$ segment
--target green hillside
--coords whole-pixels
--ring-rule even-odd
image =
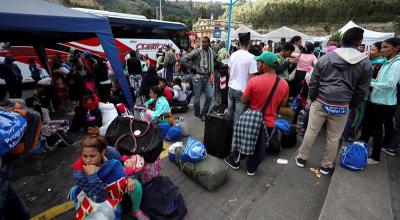
[[[352,20],[358,23],[369,22],[389,22],[393,21],[396,26],[396,32],[400,32],[400,0],[238,0],[233,9],[232,20],[237,21],[252,25],[255,28],[261,28],[278,27],[284,25],[322,26],[328,30],[334,25],[342,24],[349,20]],[[210,18],[211,13],[214,13],[214,18],[227,19],[227,4],[217,3],[204,3],[188,1],[168,1],[162,0],[163,12],[163,20],[184,22],[190,31],[193,22],[200,18]],[[96,5],[95,9],[103,9],[111,11],[144,15],[149,18],[156,18],[156,13],[159,6],[159,0],[51,0],[46,0],[56,2],[71,7],[92,7]],[[92,6],[81,5],[84,3]]]
[[[400,0],[259,0],[255,2],[242,2],[234,7],[232,15],[233,20],[239,21],[252,24],[255,28],[267,28],[271,26],[290,25],[296,24],[312,26],[322,24],[329,25],[343,23],[349,20],[353,20],[357,22],[383,22],[398,21],[400,13]],[[222,18],[228,17],[225,12]]]

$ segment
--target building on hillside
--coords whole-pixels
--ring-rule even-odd
[[[213,37],[213,33],[215,29],[219,29],[221,32],[226,34],[228,30],[228,21],[226,20],[215,20],[213,19],[213,15],[211,15],[211,19],[205,19],[199,18],[193,25],[192,30],[197,33],[198,37],[203,38],[201,37],[207,36],[211,38]],[[236,29],[241,25],[244,23],[240,22],[233,22],[232,20],[231,24],[231,28]]]

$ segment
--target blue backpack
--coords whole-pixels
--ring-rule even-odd
[[[185,162],[195,162],[200,161],[206,157],[206,149],[204,145],[200,142],[190,137],[189,136],[186,146],[181,154],[180,159]]]
[[[289,132],[291,128],[291,127],[290,123],[287,120],[280,118],[275,121],[275,125],[280,131],[285,132]]]
[[[0,109],[0,156],[4,156],[14,149],[21,139],[24,133],[27,126],[27,122],[25,118],[18,113],[12,112],[6,110]]]
[[[363,170],[367,166],[368,152],[368,144],[364,142],[353,142],[344,147],[342,153],[341,152],[340,164],[342,167],[353,171]]]
[[[175,125],[175,126],[170,127],[168,131],[165,136],[165,139],[168,141],[178,141],[182,140],[182,129],[179,125]]]

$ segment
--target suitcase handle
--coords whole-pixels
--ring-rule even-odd
[[[136,138],[133,134],[129,133],[127,133],[123,135],[118,138],[114,145],[115,148],[118,148],[118,144],[123,138],[127,136],[131,137],[131,138],[134,142],[134,147],[132,151],[130,152],[134,153],[135,153],[135,152],[137,148],[137,143]]]
[[[132,131],[134,120],[137,121],[139,120],[134,119],[130,119],[130,130],[131,134],[135,137],[141,137],[145,135],[148,131],[150,128],[150,122],[142,121],[139,122],[146,122],[147,125],[145,130],[143,130],[145,131],[140,133],[142,134],[136,135],[135,136],[133,131]],[[136,143],[136,140],[135,141]]]

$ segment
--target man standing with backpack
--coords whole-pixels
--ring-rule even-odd
[[[313,71],[309,87],[309,96],[312,102],[311,105],[308,126],[302,144],[296,157],[296,165],[304,168],[306,160],[310,157],[311,148],[324,123],[327,122],[327,141],[321,163],[320,172],[325,175],[331,173],[337,153],[340,138],[346,124],[349,108],[356,108],[363,100],[367,92],[371,79],[373,69],[368,57],[358,51],[357,47],[362,43],[364,30],[355,26],[345,32],[342,39],[342,48],[339,48],[328,54],[321,57]]]
[[[232,54],[229,60],[228,67],[229,65],[229,79],[228,88],[229,86],[228,95],[228,110],[227,115],[231,118],[233,118],[235,122],[239,117],[245,110],[246,106],[241,103],[241,99],[249,79],[254,76],[257,72],[257,64],[252,54],[248,52],[250,45],[250,32],[246,33],[239,33],[239,37],[240,49]]]

